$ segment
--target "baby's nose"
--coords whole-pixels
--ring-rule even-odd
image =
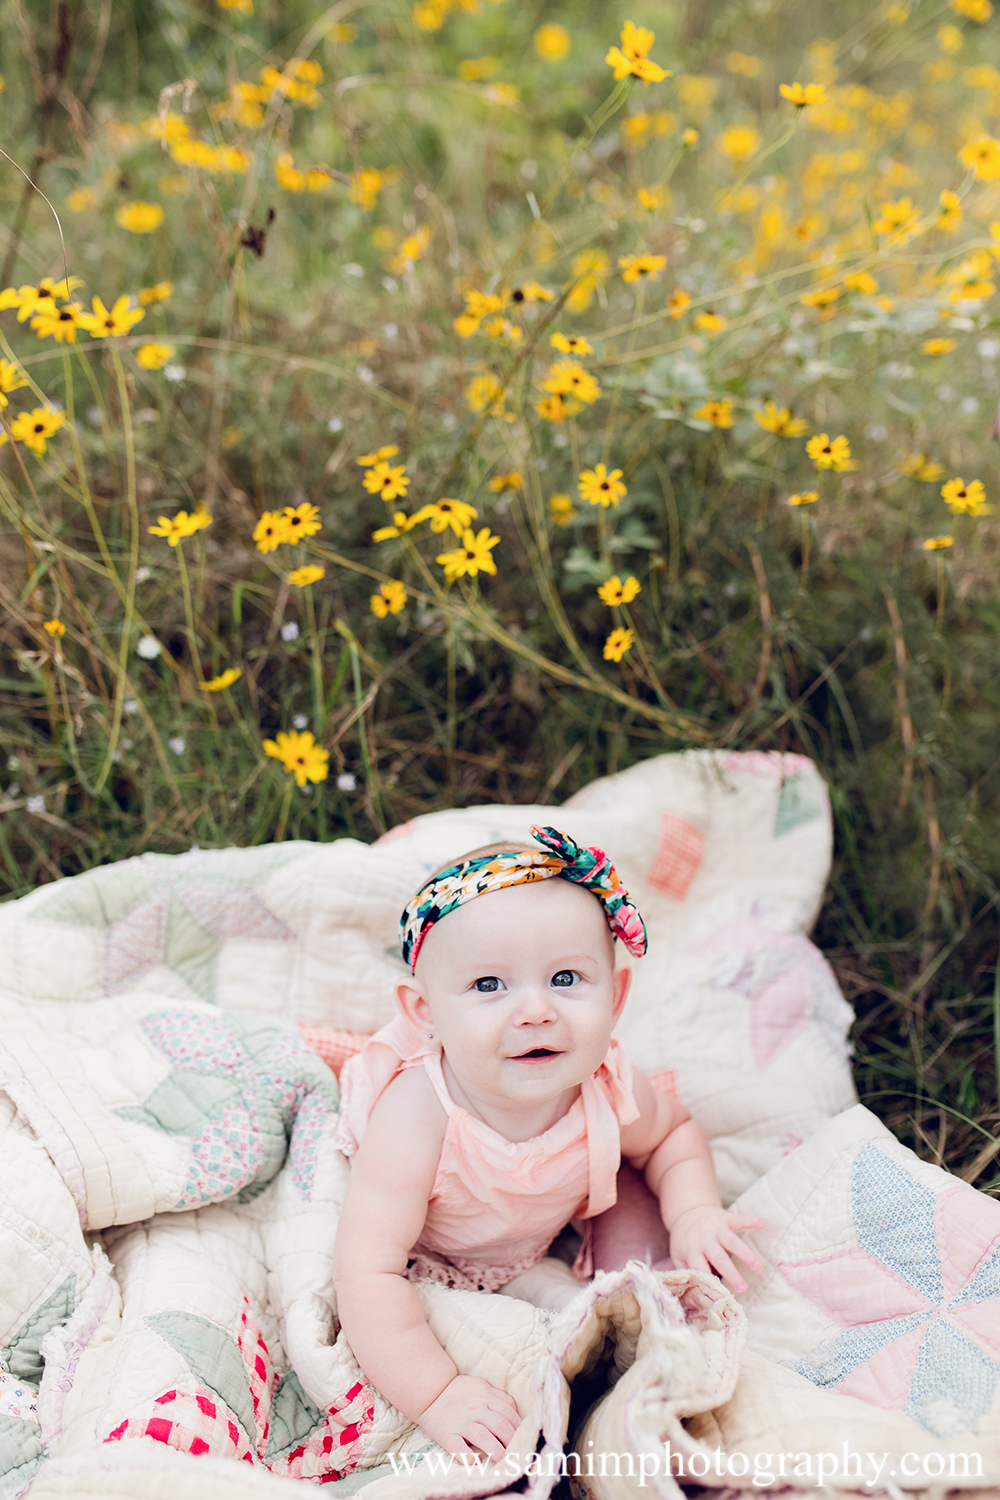
[[[523,1025],[543,1024],[554,1020],[556,1015],[551,995],[547,989],[540,988],[536,990],[525,991],[520,997],[515,1017],[516,1024]]]

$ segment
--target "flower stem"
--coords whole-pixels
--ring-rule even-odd
[[[273,840],[275,844],[283,841],[287,825],[294,782],[294,776],[289,772],[286,776],[286,782],[278,820]]]

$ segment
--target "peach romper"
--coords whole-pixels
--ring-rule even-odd
[[[412,1281],[426,1276],[463,1289],[494,1291],[544,1257],[553,1239],[571,1218],[591,1219],[616,1203],[621,1127],[639,1117],[632,1091],[632,1069],[623,1047],[613,1037],[603,1064],[583,1084],[571,1108],[544,1133],[525,1142],[511,1142],[452,1100],[445,1083],[440,1046],[428,1042],[400,1016],[371,1037],[364,1050],[344,1064],[340,1079],[341,1109],[337,1147],[349,1158],[355,1154],[376,1101],[395,1076],[408,1067],[424,1067],[448,1120],[424,1226],[412,1250],[406,1274]],[[584,1255],[573,1269],[580,1276],[591,1274]]]

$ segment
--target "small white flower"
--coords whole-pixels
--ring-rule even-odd
[[[458,420],[454,413],[449,411],[442,414],[441,423],[446,431],[452,431],[458,426]]]
[[[387,276],[383,276],[381,283],[384,289],[388,292],[393,293],[398,290],[398,285],[394,278]]]
[[[168,746],[176,755],[180,755],[184,753],[186,746],[184,737],[176,736],[168,739]]]
[[[349,262],[344,265],[344,272],[350,276],[360,278],[364,276],[364,268],[357,263]]]
[[[1000,353],[1000,341],[992,338],[984,338],[978,344],[978,351],[982,359],[990,361],[995,360]]]
[[[294,621],[289,621],[282,625],[280,631],[281,636],[284,641],[289,642],[295,641],[299,635],[299,625]]]
[[[359,381],[365,384],[370,384],[374,383],[375,377],[374,372],[368,367],[364,365],[358,365],[355,372]]]
[[[18,755],[10,755],[7,760],[7,769],[13,772],[15,772],[20,769],[20,761]]]
[[[18,782],[11,782],[6,789],[6,794],[8,798],[14,799],[20,796],[21,788]]]
[[[293,717],[292,723],[295,729],[300,731],[306,729],[308,722],[308,717],[303,714],[298,714]]]
[[[98,428],[102,425],[102,413],[99,407],[95,406],[91,406],[87,412],[87,418],[91,425]]]
[[[338,433],[343,430],[344,424],[343,420],[340,416],[335,416],[330,418],[327,424],[328,431],[332,433]]]
[[[337,788],[344,791],[352,791],[356,789],[356,777],[351,773],[343,773],[337,776]]]
[[[150,635],[140,637],[137,648],[138,653],[143,659],[153,660],[161,654],[162,647],[156,638]]]
[[[396,338],[398,335],[398,327],[394,322],[390,322],[384,325],[384,334],[386,338],[391,340]]]
[[[967,415],[973,415],[978,412],[980,404],[978,399],[973,396],[965,396],[960,403],[960,408],[963,413]]]
[[[123,706],[123,710],[126,715],[132,715],[136,713],[138,709],[137,700],[129,698],[124,701]]]
[[[954,393],[952,387],[946,384],[941,384],[936,389],[936,396],[943,402],[950,400]]]
[[[536,460],[536,467],[538,471],[543,472],[547,469],[547,460],[543,457],[541,457]]]
[[[175,364],[169,364],[164,367],[163,373],[166,380],[172,383],[178,383],[184,380],[187,375],[187,371],[185,367]]]
[[[136,583],[143,583],[148,581],[151,576],[151,569],[147,566],[142,566],[136,570]]]
[[[27,799],[26,807],[29,812],[34,813],[41,813],[45,811],[45,799],[43,795],[35,795]]]
[[[116,749],[112,751],[110,758],[113,763],[118,763],[122,761],[122,750]]]
[[[529,181],[534,180],[538,172],[538,163],[531,158],[523,160],[520,166],[520,172],[523,177]]]
[[[888,430],[886,426],[882,424],[870,424],[865,427],[864,432],[865,436],[872,442],[881,443],[885,442],[888,437]]]

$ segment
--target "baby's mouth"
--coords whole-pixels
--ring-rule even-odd
[[[517,1055],[511,1060],[524,1061],[541,1061],[561,1055],[557,1050],[542,1047],[529,1050],[522,1054]]]

